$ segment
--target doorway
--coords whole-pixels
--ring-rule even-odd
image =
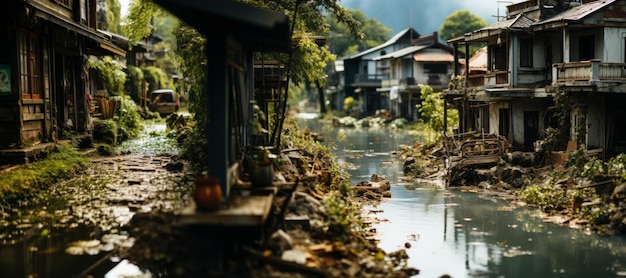
[[[524,111],[524,150],[534,150],[534,142],[538,140],[539,126],[539,115],[538,111]]]

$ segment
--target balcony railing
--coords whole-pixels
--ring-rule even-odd
[[[486,73],[476,74],[469,75],[468,80],[468,88],[483,87],[494,87],[502,85],[506,85],[509,84],[509,71],[497,71],[495,72],[490,72]]]
[[[396,79],[383,79],[381,83],[381,87],[383,88],[401,85],[408,86],[417,85],[417,83],[414,77],[404,77],[406,78]]]
[[[599,60],[595,59],[590,61],[586,61],[554,64],[552,70],[553,80],[553,84],[589,85],[595,82],[608,81],[619,81],[626,82],[626,64],[622,63],[603,63]]]
[[[356,73],[354,82],[357,83],[378,83],[382,81],[385,77],[385,75],[381,74],[357,74]]]

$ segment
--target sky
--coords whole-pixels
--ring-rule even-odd
[[[498,0],[439,0],[437,1],[429,0],[339,0],[339,4],[347,8],[362,10],[368,18],[376,19],[386,26],[394,30],[390,36],[408,27],[412,27],[417,30],[420,34],[429,34],[438,30],[444,18],[456,10],[465,9],[484,19],[490,24],[496,22],[496,15],[505,15],[506,6],[512,2],[520,2],[523,0],[512,0],[508,1]],[[122,8],[121,14],[123,18],[127,13],[129,0],[119,0]]]
[[[408,27],[412,27],[421,34],[429,34],[438,30],[445,17],[457,10],[465,9],[484,19],[490,24],[496,22],[497,15],[503,16],[506,11],[506,6],[513,2],[521,2],[521,0],[511,0],[507,1],[495,0],[440,0],[436,1],[430,0],[388,0],[384,1],[376,0],[340,0],[340,4],[345,7],[352,9],[359,9],[363,11],[367,17],[376,19],[386,26],[393,30],[392,35]]]

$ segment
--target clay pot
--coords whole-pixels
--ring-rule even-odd
[[[214,211],[219,209],[222,201],[222,195],[221,188],[219,183],[219,179],[215,177],[198,177],[195,181],[194,201],[195,201],[198,210],[207,211]]]

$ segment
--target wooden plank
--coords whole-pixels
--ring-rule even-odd
[[[23,114],[23,121],[44,120],[45,116],[43,113],[33,113],[31,114]]]
[[[235,227],[248,226],[260,226],[264,224],[268,216],[273,202],[274,194],[269,194],[265,195],[239,196],[232,196],[228,206],[212,212],[208,212],[198,211],[194,202],[193,202],[179,213],[176,224],[181,225],[199,225]]]

